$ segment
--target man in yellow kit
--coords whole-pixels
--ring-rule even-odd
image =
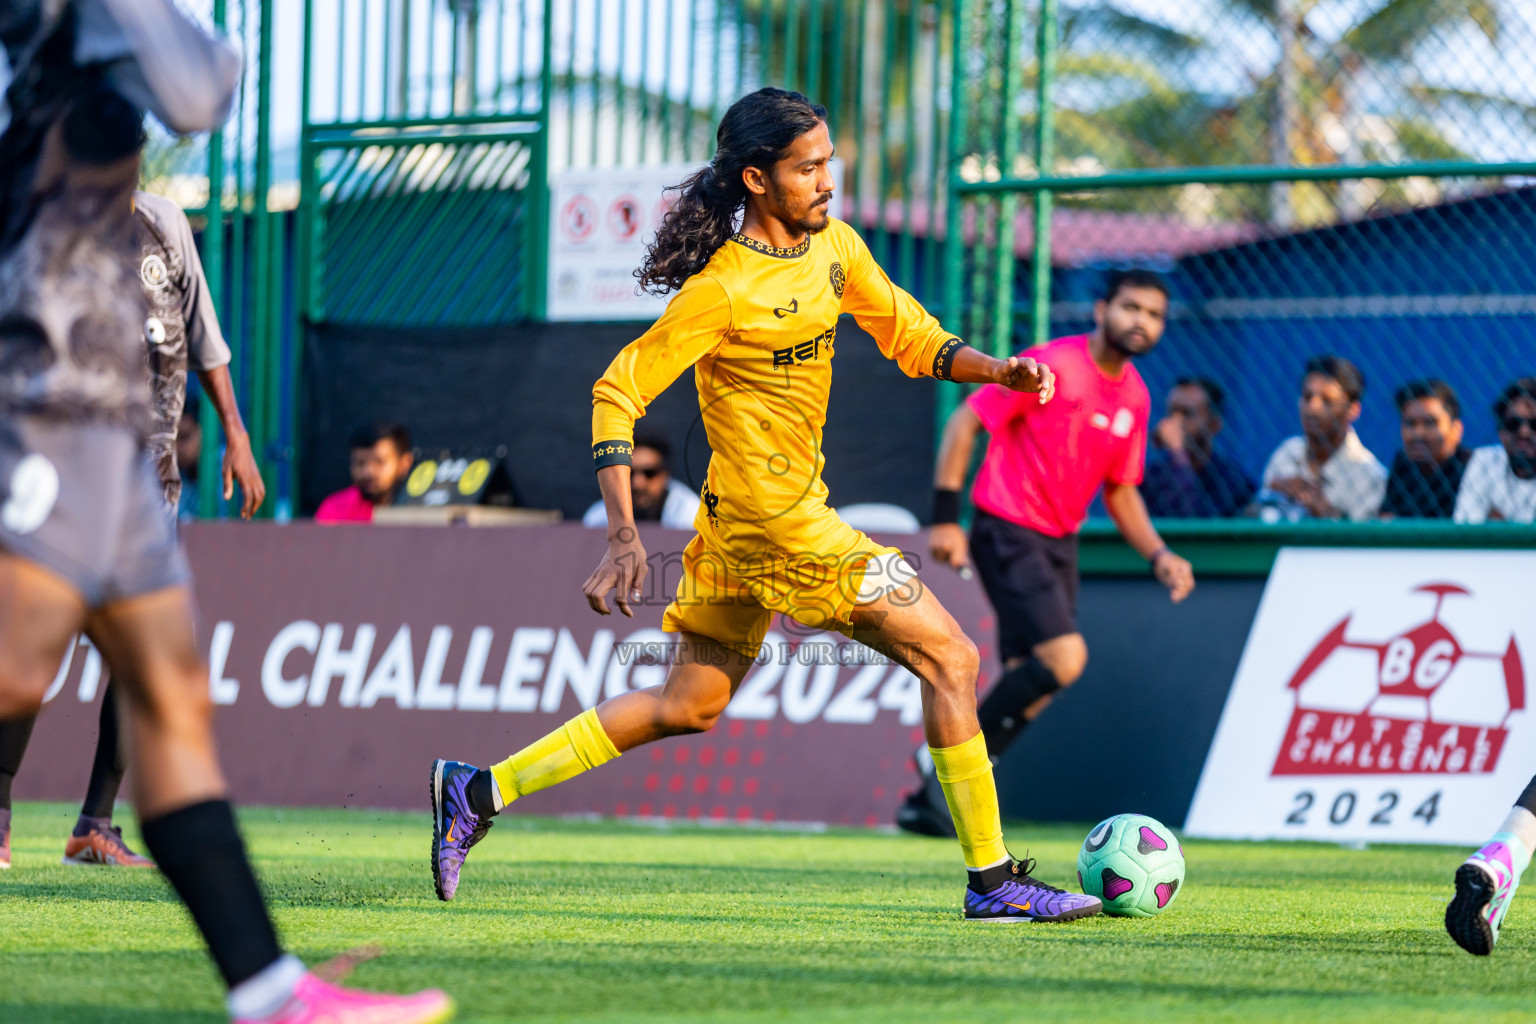
[[[647,557],[634,528],[628,477],[634,420],[685,370],[692,366],[713,455],[676,597],[666,610],[663,628],[681,635],[666,683],[614,697],[490,769],[439,759],[432,767],[434,877],[439,898],[452,899],[465,857],[507,802],[566,780],[647,742],[711,729],[757,656],[774,612],[812,627],[836,630],[894,658],[921,678],[925,731],[969,870],[964,916],[975,921],[1070,920],[1099,913],[1100,901],[1040,883],[1005,850],[991,768],[976,717],[977,649],[899,555],[843,523],[827,505],[820,449],[839,314],[849,313],[909,376],[996,383],[1049,400],[1054,383],[1050,370],[1027,358],[995,359],[964,346],[885,276],[853,229],[829,217],[832,147],[824,109],[798,94],[768,87],[738,100],[721,121],[713,163],[685,181],[637,276],[652,292],[678,291],[655,326],[618,354],[594,389],[593,453],[608,520],[609,551],[583,587],[592,609],[606,616],[610,590],[624,615],[640,597]]]

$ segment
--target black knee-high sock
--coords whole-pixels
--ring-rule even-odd
[[[1522,807],[1536,815],[1536,777],[1534,777],[1516,802],[1516,806]]]
[[[126,767],[126,756],[121,739],[116,688],[109,680],[103,697],[99,723],[98,741],[87,791],[81,811],[82,817],[110,818]]]
[[[990,757],[996,762],[1028,725],[1023,711],[1041,698],[1055,693],[1062,688],[1054,673],[1037,658],[1032,657],[1005,673],[988,693],[978,708],[978,717]]]
[[[476,815],[488,818],[497,815],[492,788],[492,777],[490,771],[482,768],[473,775],[466,789],[466,793],[471,809]]]
[[[0,810],[9,810],[12,804],[11,785],[25,754],[36,719],[36,714],[25,717],[0,721]]]
[[[141,824],[145,845],[165,877],[170,881],[200,931],[227,986],[231,988],[261,972],[282,956],[274,928],[237,828],[231,805],[223,799],[194,804]]]

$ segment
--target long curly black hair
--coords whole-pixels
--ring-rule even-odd
[[[642,290],[658,296],[679,289],[689,277],[701,270],[736,229],[736,221],[749,196],[741,175],[747,166],[767,171],[782,157],[794,140],[827,120],[827,110],[798,92],[768,87],[742,97],[728,108],[717,131],[717,150],[710,164],[668,191],[678,193],[635,275]]]

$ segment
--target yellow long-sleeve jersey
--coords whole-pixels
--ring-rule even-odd
[[[851,226],[836,220],[795,248],[779,249],[738,234],[716,252],[704,269],[687,280],[655,324],[616,356],[594,388],[593,451],[596,467],[629,463],[634,425],[650,402],[692,365],[701,415],[713,453],[695,526],[709,545],[739,558],[793,556],[839,549],[839,535],[849,532],[828,507],[821,448],[840,313],[849,313],[908,376],[948,379],[950,363],[961,345],[911,296],[891,282]]]

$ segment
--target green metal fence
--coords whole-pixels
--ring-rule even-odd
[[[206,152],[210,180],[221,182],[207,208],[209,267],[236,350],[241,396],[276,494],[291,494],[299,339],[307,323],[490,323],[542,317],[550,176],[566,168],[707,160],[719,115],[735,96],[766,83],[797,87],[830,107],[846,212],[891,274],[972,342],[1000,353],[1086,325],[1103,271],[1116,266],[1153,265],[1175,282],[1173,317],[1164,346],[1142,364],[1157,406],[1177,375],[1217,377],[1230,393],[1223,441],[1257,475],[1270,448],[1295,429],[1294,403],[1301,362],[1312,351],[1337,350],[1366,366],[1369,385],[1359,431],[1387,462],[1396,443],[1391,391],[1409,375],[1445,375],[1461,391],[1470,443],[1497,442],[1489,406],[1497,384],[1536,370],[1528,338],[1536,315],[1535,238],[1536,122],[1536,9],[1509,0],[951,0],[305,0],[302,23],[273,40],[273,2],[205,0],[207,14],[243,38],[251,63],[237,116]],[[301,68],[297,189],[274,181],[274,154],[295,140],[273,138],[273,70]],[[941,419],[962,394],[942,389]]]
[[[308,4],[303,167],[312,168],[321,149],[399,137],[447,139],[492,125],[515,125],[537,152],[527,185],[536,245],[546,239],[544,200],[548,176],[569,167],[648,165],[709,159],[714,129],[726,106],[740,94],[768,83],[799,88],[828,106],[844,171],[844,193],[853,217],[867,225],[897,278],[937,301],[938,240],[933,214],[944,202],[943,160],[951,17],[942,5],[838,0],[485,0],[366,0]],[[306,213],[320,219],[331,196],[323,167],[306,193]],[[300,261],[346,259],[328,251],[325,232],[306,230]],[[324,274],[310,271],[307,314],[329,317]],[[538,316],[542,295],[542,263],[527,268],[525,309]]]
[[[1536,75],[1525,56],[1536,42],[1536,8],[1507,0],[1196,0],[1178,5],[1123,0],[958,0],[949,220],[943,304],[955,329],[1000,354],[1089,326],[1105,270],[1148,265],[1169,276],[1174,300],[1165,341],[1139,365],[1153,393],[1155,420],[1174,380],[1195,376],[1214,380],[1226,391],[1225,425],[1217,444],[1258,484],[1279,442],[1301,433],[1297,407],[1303,367],[1310,356],[1337,352],[1363,368],[1367,384],[1356,434],[1387,465],[1401,445],[1394,391],[1414,378],[1444,378],[1459,394],[1467,444],[1516,460],[1523,441],[1501,430],[1490,407],[1508,383],[1536,373],[1536,278],[1529,238],[1536,216]],[[1303,512],[1281,497],[1256,511],[1288,519]],[[959,396],[950,391],[941,417]]]

